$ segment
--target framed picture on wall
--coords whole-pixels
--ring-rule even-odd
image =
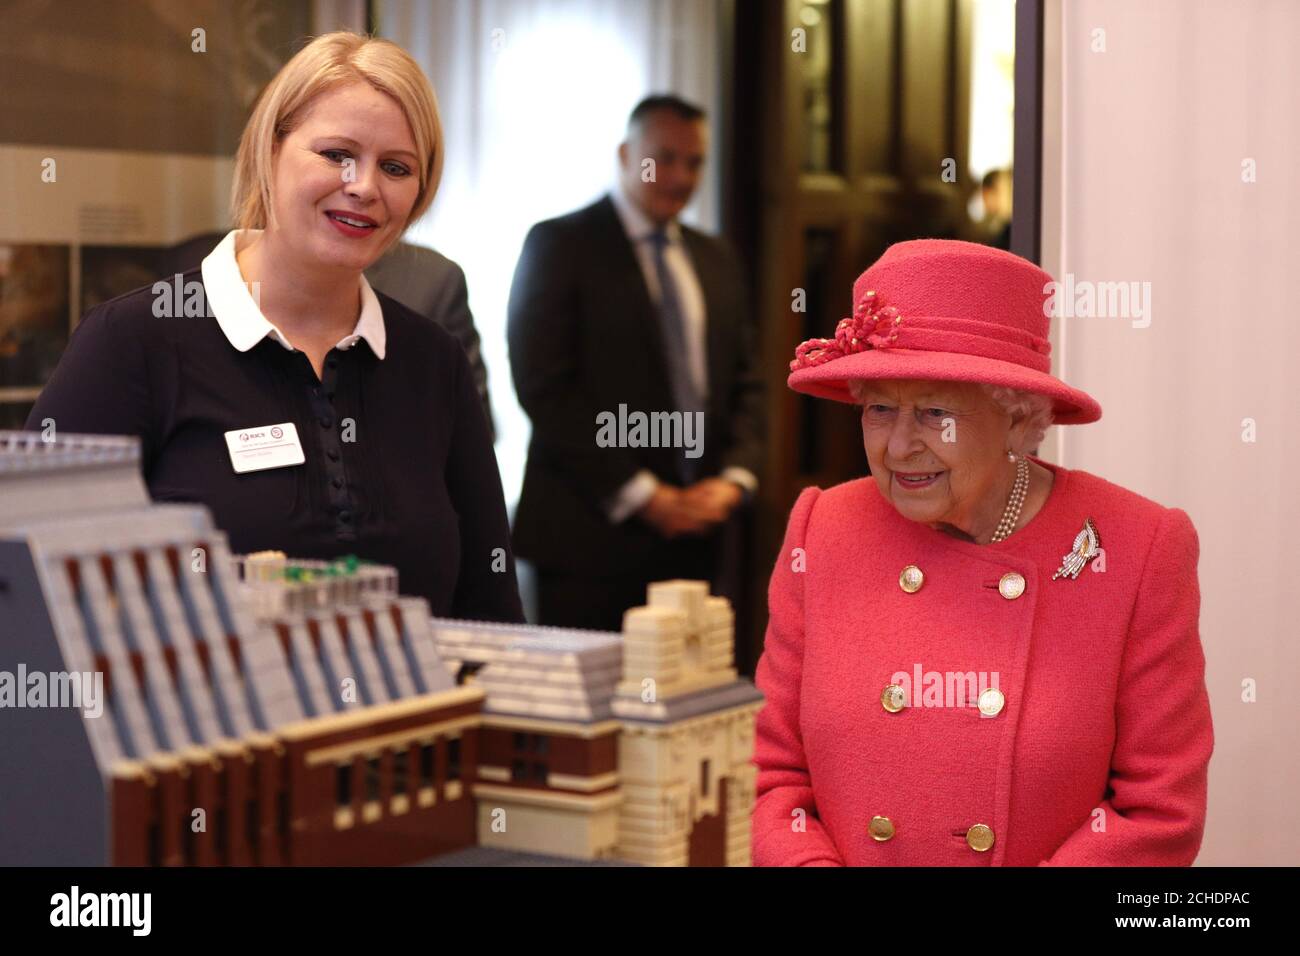
[[[168,250],[198,235],[225,231],[234,155],[248,112],[263,86],[314,30],[311,0],[140,0],[130,3],[105,3],[100,0],[23,0],[6,5],[0,47],[5,107],[0,112],[0,428],[20,427],[86,308],[165,276]]]

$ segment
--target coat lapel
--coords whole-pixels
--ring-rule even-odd
[[[649,293],[638,259],[611,199],[608,195],[596,204],[599,243],[598,250],[606,250],[606,261],[609,271],[605,281],[618,290],[620,296],[628,305],[627,315],[613,318],[627,323],[629,340],[641,335],[649,349],[648,361],[652,363],[656,381],[667,384],[668,374],[664,343],[658,315]],[[664,385],[670,394],[671,387]]]
[[[727,379],[725,361],[730,352],[728,338],[729,333],[726,323],[717,273],[710,265],[710,250],[707,238],[694,230],[683,227],[683,238],[703,295],[705,307],[705,327],[706,369],[710,409],[718,408],[724,397],[719,393],[726,387]]]

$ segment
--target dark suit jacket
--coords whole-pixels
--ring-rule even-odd
[[[516,553],[544,569],[607,575],[661,566],[676,547],[634,516],[616,526],[602,507],[642,467],[663,481],[678,485],[680,448],[601,448],[596,443],[597,415],[627,405],[629,411],[669,411],[675,408],[658,317],[637,259],[609,196],[583,209],[534,226],[525,240],[509,299],[508,336],[514,383],[521,404],[532,420],[533,431],[514,531]],[[700,475],[710,476],[733,464],[760,473],[763,434],[762,383],[756,368],[756,328],[739,260],[726,242],[683,226],[684,242],[703,290],[707,313],[708,397]]]
[[[400,242],[366,271],[367,279],[375,290],[388,295],[420,314],[431,318],[458,340],[469,359],[475,386],[482,400],[490,431],[495,436],[487,383],[487,371],[481,352],[480,341],[469,306],[466,279],[462,268],[454,261],[434,250],[404,242]]]

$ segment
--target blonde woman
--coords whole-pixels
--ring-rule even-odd
[[[428,209],[440,182],[444,149],[436,99],[428,80],[407,53],[387,41],[341,32],[318,37],[289,61],[259,97],[239,145],[232,199],[236,229],[194,270],[106,302],[87,313],[27,422],[35,430],[52,418],[57,432],[130,433],[142,439],[146,479],[154,498],[207,504],[236,552],[278,548],[294,556],[328,558],[350,553],[397,566],[403,592],[427,597],[434,615],[522,621],[500,480],[486,422],[465,353],[448,334],[390,298],[374,293],[362,274]]]

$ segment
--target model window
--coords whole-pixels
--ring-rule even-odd
[[[394,752],[393,765],[393,795],[400,795],[406,794],[408,789],[408,770],[409,754],[405,747]]]
[[[433,787],[435,750],[434,743],[421,745],[420,756],[420,787]]]
[[[352,799],[352,767],[350,763],[338,765],[336,769],[336,780],[337,806],[342,807],[347,807],[351,805]]]
[[[460,779],[461,773],[461,738],[455,737],[449,739],[447,743],[448,747],[447,780],[456,780]]]

